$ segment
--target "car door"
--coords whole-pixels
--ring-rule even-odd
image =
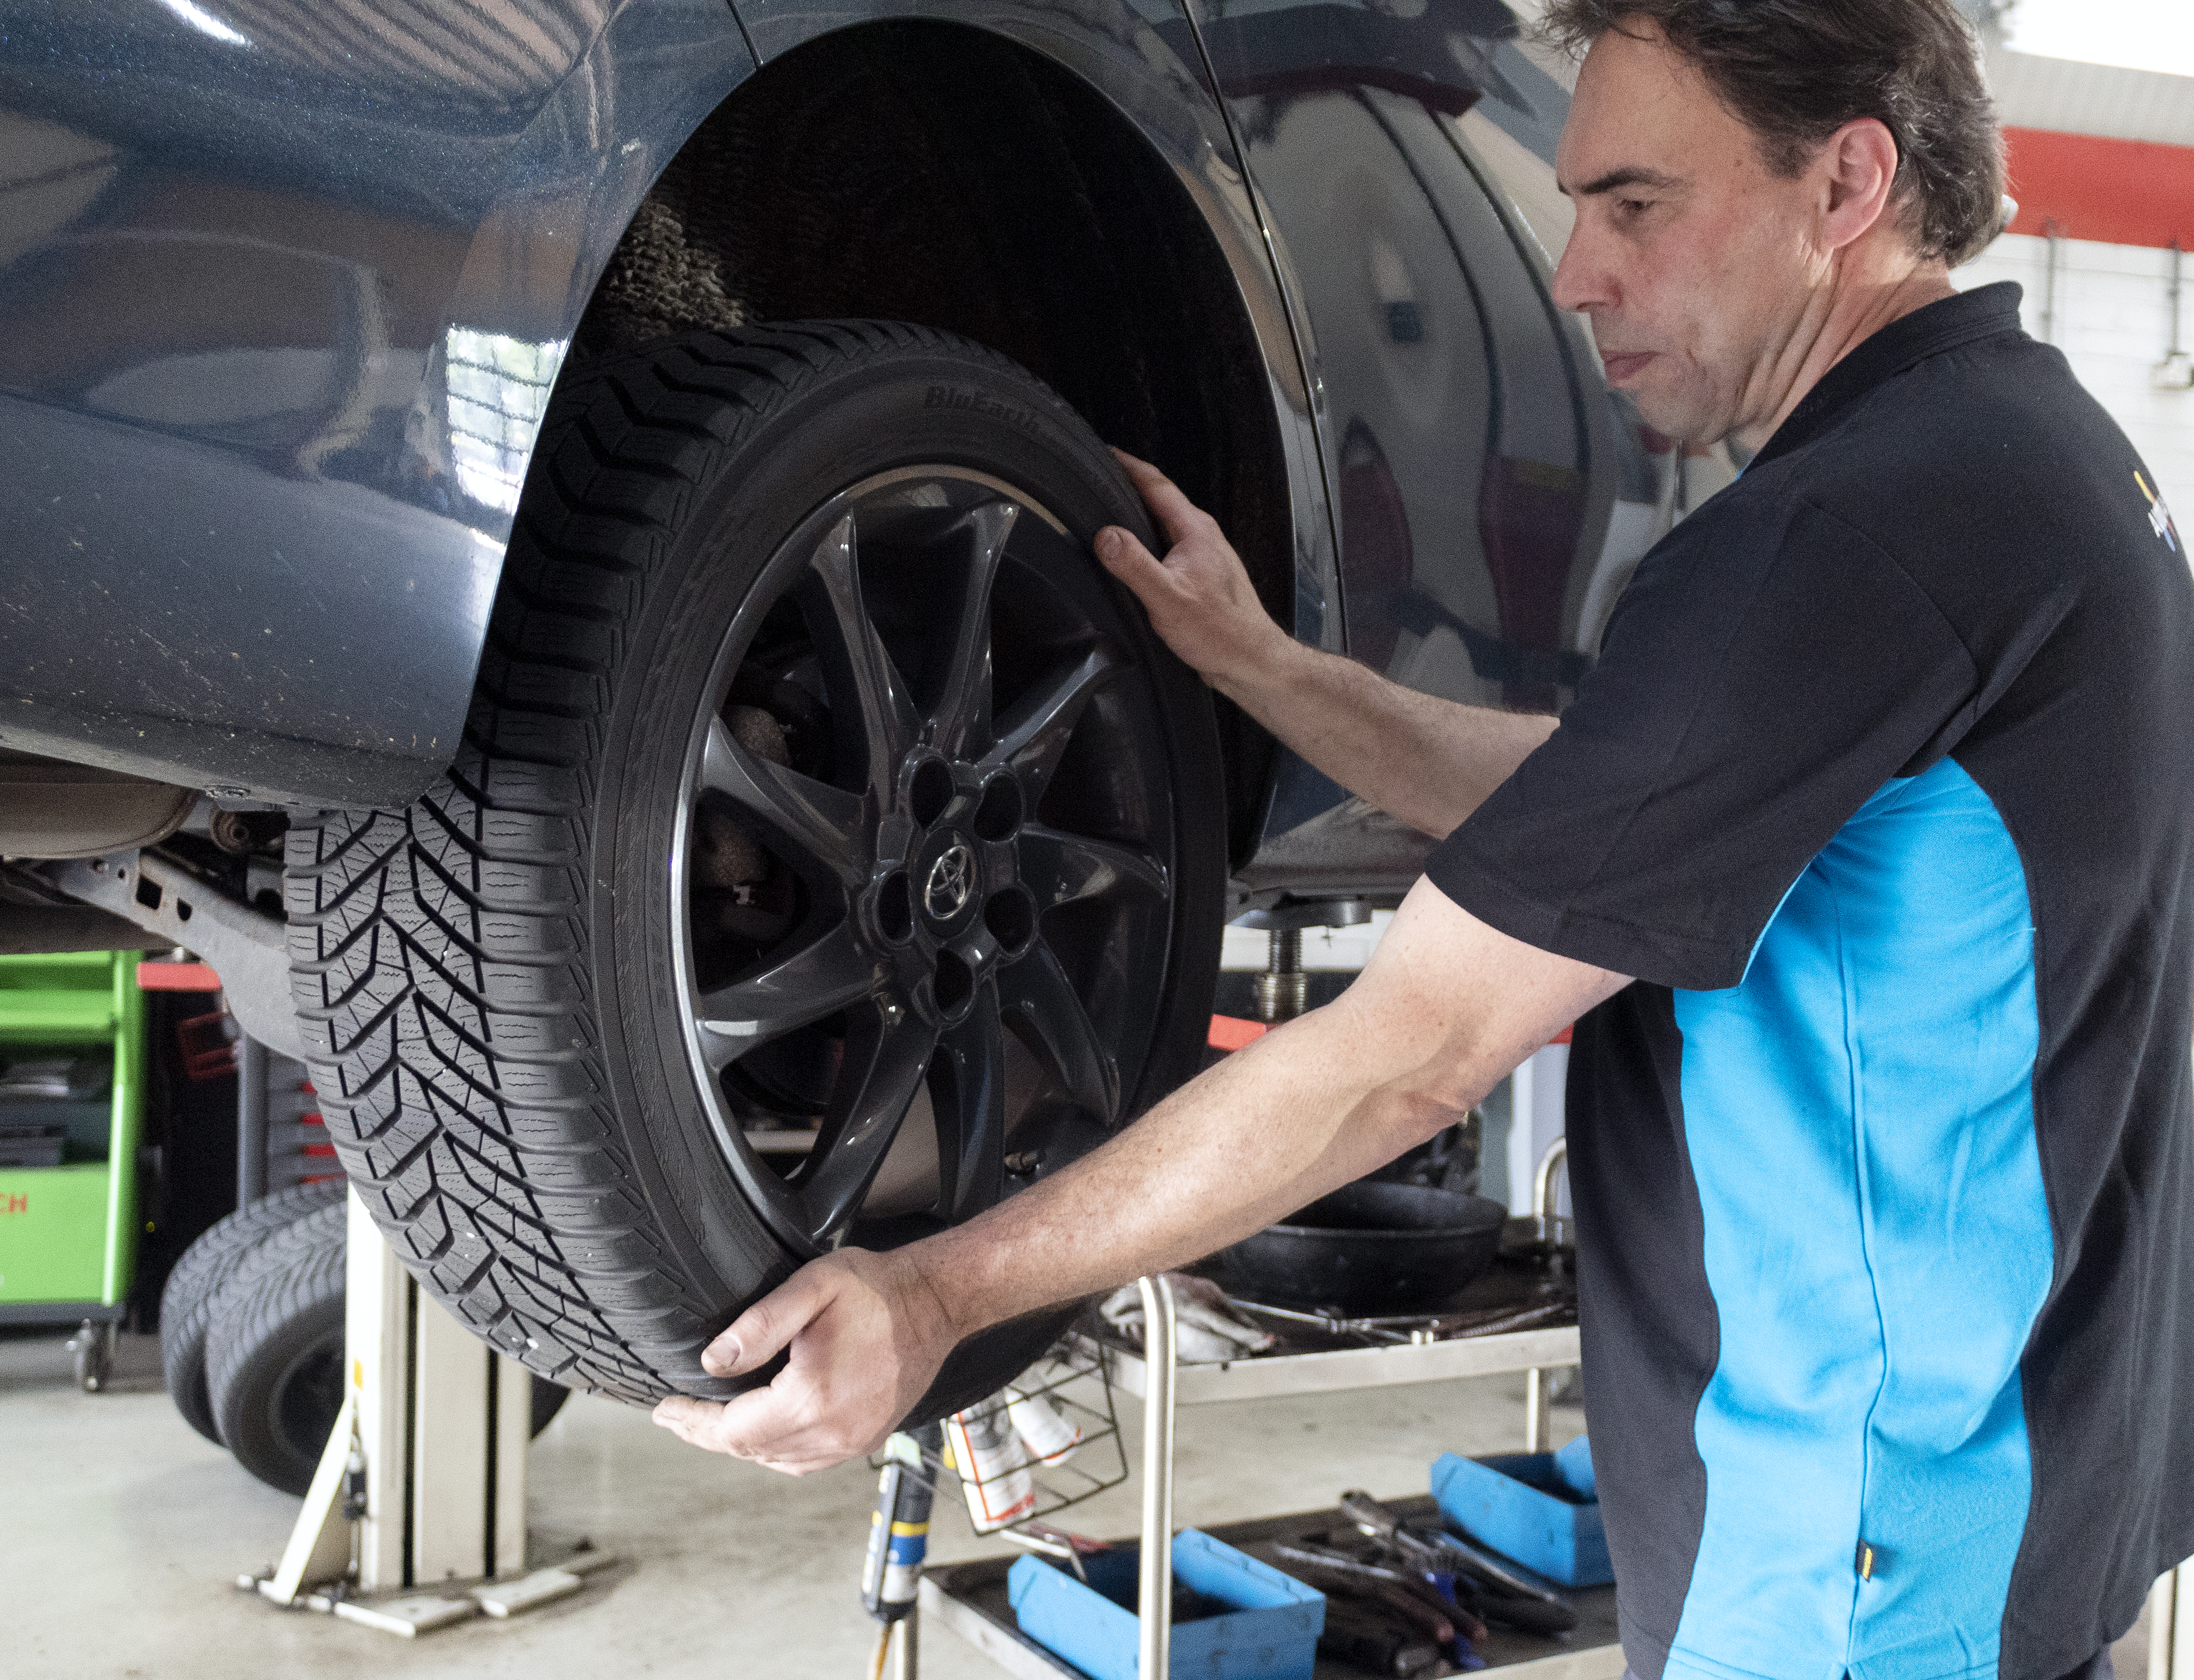
[[[1552,159],[1567,95],[1517,47],[1517,20],[1498,0],[1404,0],[1378,8],[1323,0],[1198,0],[1196,17],[1295,311],[1338,523],[1347,651],[1408,687],[1468,703],[1552,712],[1565,705],[1588,665],[1597,627],[1588,612],[1617,498],[1638,498],[1635,429],[1616,424],[1587,337],[1552,308],[1549,262],[1518,198],[1554,197]],[[1395,891],[1414,876],[1427,843],[1364,808],[1298,760],[1283,761],[1249,884],[1288,882],[1295,892]]]

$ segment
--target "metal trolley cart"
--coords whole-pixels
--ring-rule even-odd
[[[1572,1323],[1443,1340],[1388,1328],[1372,1320],[1335,1339],[1357,1338],[1367,1345],[1242,1360],[1224,1365],[1178,1367],[1174,1358],[1174,1312],[1170,1289],[1163,1279],[1142,1280],[1147,1341],[1144,1357],[1090,1342],[1111,1383],[1145,1400],[1143,1509],[1140,1551],[1143,1602],[1159,1608],[1140,1625],[1140,1680],[1158,1680],[1168,1673],[1170,1637],[1173,1437],[1175,1406],[1519,1372],[1530,1373],[1526,1433],[1533,1451],[1546,1444],[1545,1371],[1578,1361],[1578,1332]],[[931,1568],[920,1587],[919,1615],[951,1628],[1020,1680],[1080,1680],[1077,1671],[1020,1632],[1006,1600],[1007,1557]],[[1613,1587],[1581,1590],[1567,1595],[1579,1614],[1578,1626],[1559,1648],[1545,1641],[1501,1637],[1482,1652],[1491,1667],[1519,1680],[1617,1680],[1624,1670],[1614,1619]],[[1213,1528],[1216,1539],[1244,1545],[1334,1525],[1338,1513],[1316,1513]],[[894,1643],[893,1680],[914,1680],[918,1634],[911,1618]],[[1389,1501],[1411,1516],[1432,1510],[1430,1499]],[[1320,1660],[1319,1680],[1356,1673]]]
[[[136,1259],[136,1159],[145,1085],[144,1002],[135,980],[135,952],[0,957],[0,1324],[77,1323],[81,1327],[72,1345],[78,1381],[90,1392],[104,1386]]]

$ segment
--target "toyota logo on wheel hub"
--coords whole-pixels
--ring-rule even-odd
[[[973,884],[974,855],[966,844],[956,841],[937,857],[930,870],[923,890],[923,906],[932,918],[947,922],[962,912],[969,899]]]

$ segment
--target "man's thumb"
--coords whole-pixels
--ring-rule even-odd
[[[1138,588],[1158,566],[1158,562],[1133,533],[1120,526],[1108,526],[1100,530],[1093,540],[1093,547],[1101,564],[1132,588]]]
[[[742,1312],[702,1353],[702,1366],[712,1377],[735,1377],[756,1369],[784,1349],[823,1309],[829,1292],[804,1270]]]

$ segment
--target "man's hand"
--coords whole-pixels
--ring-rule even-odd
[[[1157,633],[1180,658],[1317,769],[1375,806],[1435,837],[1446,836],[1553,731],[1555,720],[1472,707],[1401,687],[1358,664],[1300,644],[1265,611],[1243,563],[1213,520],[1153,466],[1115,450],[1171,546],[1161,561],[1123,527],[1105,526],[1092,541],[1098,560],[1139,597]]]
[[[676,1395],[658,1403],[652,1418],[690,1443],[799,1476],[874,1451],[922,1395],[958,1338],[916,1267],[893,1255],[844,1249],[811,1263],[734,1320],[703,1353],[704,1368],[724,1378],[755,1370],[789,1346],[788,1364],[768,1385],[720,1404]]]
[[[1157,633],[1180,659],[1223,692],[1232,693],[1293,653],[1295,645],[1266,611],[1240,559],[1210,515],[1196,506],[1155,467],[1116,449],[1113,452],[1125,468],[1171,545],[1163,561],[1155,558],[1133,534],[1121,526],[1106,526],[1096,534],[1093,546],[1100,562],[1138,595]]]

